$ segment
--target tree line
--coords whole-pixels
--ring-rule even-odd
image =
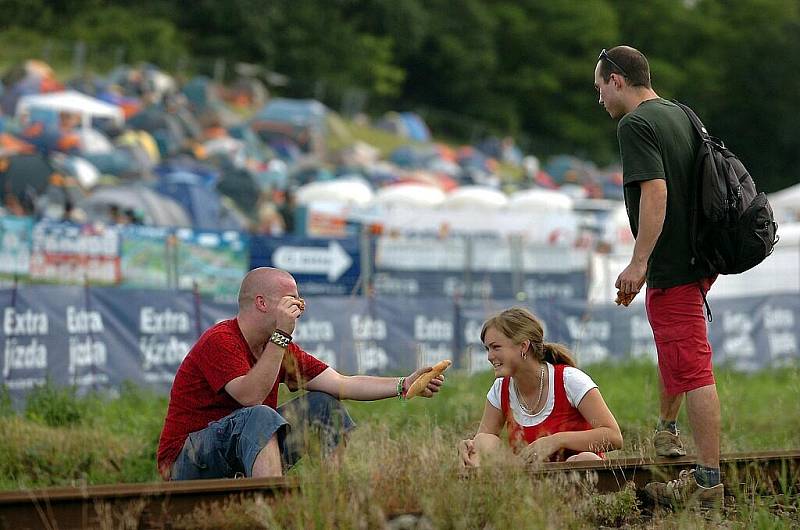
[[[448,115],[485,125],[485,132],[523,137],[526,150],[544,158],[551,154],[572,153],[605,164],[619,160],[614,125],[598,104],[593,85],[593,70],[600,49],[624,43],[641,49],[650,59],[654,87],[661,97],[678,99],[694,107],[714,135],[719,136],[744,160],[762,188],[776,190],[798,181],[795,165],[800,151],[800,126],[794,114],[800,79],[800,3],[795,0],[442,0],[198,0],[191,2],[169,0],[1,0],[0,35],[22,41],[57,36],[111,49],[124,45],[126,61],[148,60],[169,68],[180,55],[205,60],[246,61],[285,75],[292,81],[282,90],[289,96],[313,96],[322,82],[325,99],[335,100],[354,88],[368,94],[368,110],[376,113],[389,109],[420,109],[432,125],[458,138],[464,131],[447,131]]]

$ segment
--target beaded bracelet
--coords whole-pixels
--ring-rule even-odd
[[[396,395],[401,401],[404,397],[404,382],[406,378],[404,377],[400,377],[397,382]]]

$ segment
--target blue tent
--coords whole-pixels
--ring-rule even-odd
[[[213,187],[220,177],[219,172],[216,168],[198,161],[187,155],[180,155],[166,160],[154,168],[153,172],[161,178],[173,173],[190,173],[199,178],[201,183],[207,187]]]
[[[219,194],[213,189],[205,185],[203,176],[184,171],[178,171],[163,175],[155,188],[158,192],[171,198],[183,206],[191,218],[193,228],[199,229],[216,230],[220,229],[222,209]]]
[[[418,114],[411,112],[400,112],[400,117],[404,124],[407,132],[410,139],[422,142],[427,142],[431,141],[431,134],[427,125],[424,121]]]
[[[251,128],[265,141],[269,143],[274,149],[279,150],[272,142],[279,138],[284,137],[293,141],[305,152],[315,152],[321,148],[326,132],[326,126],[327,108],[320,101],[281,98],[277,98],[272,100],[256,114],[250,123]]]

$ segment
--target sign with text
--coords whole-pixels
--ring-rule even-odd
[[[116,284],[121,280],[119,253],[119,235],[116,229],[99,225],[81,225],[40,221],[34,226],[32,234],[32,246],[30,262],[30,278],[34,280],[63,283],[83,283],[87,281],[94,283]]]
[[[251,240],[251,267],[270,266],[286,270],[294,276],[302,295],[338,295],[351,294],[356,288],[360,273],[360,252],[358,238],[334,239],[311,239],[299,237],[289,237],[275,238],[263,236],[254,236]]]

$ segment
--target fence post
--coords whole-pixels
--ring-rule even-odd
[[[195,313],[195,320],[196,332],[198,339],[202,334],[203,330],[202,321],[202,302],[201,298],[198,284],[196,280],[193,283],[193,288],[192,292],[193,296],[193,302]]]
[[[360,233],[360,266],[361,270],[360,275],[361,292],[362,296],[367,296],[371,293],[372,257],[371,249],[372,249],[370,233],[368,227],[364,226]]]
[[[453,348],[454,360],[456,364],[456,368],[463,369],[467,366],[468,361],[467,360],[469,352],[466,352],[462,344],[462,322],[460,298],[458,296],[454,296],[453,301],[453,309],[454,313],[453,318]]]
[[[522,286],[524,274],[524,254],[522,250],[523,242],[523,238],[519,233],[509,236],[510,257],[512,288],[515,298],[519,299],[522,292]]]
[[[167,288],[173,289],[177,289],[178,285],[178,266],[177,237],[174,232],[167,234],[165,242],[165,272],[167,276]]]
[[[465,247],[464,272],[464,282],[465,286],[464,291],[464,296],[472,299],[474,290],[472,283],[473,253],[473,243],[472,236],[468,235],[464,235]]]
[[[84,291],[85,299],[84,303],[86,312],[91,313],[91,303],[90,282],[88,273],[84,273]],[[91,385],[91,390],[97,390],[96,375],[97,372],[94,357],[92,354],[90,363]],[[87,332],[88,339],[90,343],[94,343],[92,329],[89,325]],[[77,368],[73,376],[73,386],[76,386],[77,374]],[[68,329],[68,341],[71,336]]]

